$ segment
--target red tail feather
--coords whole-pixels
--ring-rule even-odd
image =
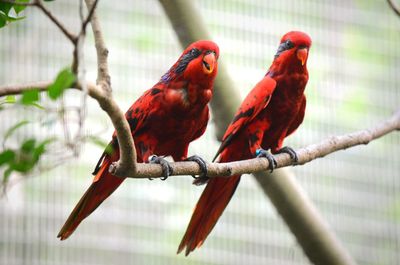
[[[201,246],[213,228],[229,202],[235,191],[240,180],[240,175],[238,176],[232,176],[228,178],[211,178],[203,192],[196,206],[193,214],[185,234],[179,246],[177,253],[179,253],[186,247],[185,255],[187,255],[196,248]]]
[[[65,223],[59,233],[57,237],[63,240],[67,239],[71,235],[81,222],[84,219],[88,216],[110,195],[117,189],[119,185],[123,182],[124,178],[114,176],[107,171],[113,159],[106,157],[103,162],[101,167],[95,177],[91,185],[80,200],[73,210]]]

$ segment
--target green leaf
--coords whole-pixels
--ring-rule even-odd
[[[100,146],[101,148],[105,149],[104,152],[108,153],[106,154],[111,154],[113,153],[113,149],[112,145],[106,142],[100,138],[92,135],[87,137],[89,141],[96,145]]]
[[[32,169],[34,167],[35,163],[34,163],[30,160],[21,160],[10,164],[10,169],[18,172],[25,173]]]
[[[39,109],[44,110],[45,108],[45,107],[35,102],[31,103],[30,103],[27,105],[35,107]]]
[[[13,6],[14,5],[10,3],[6,3],[0,2],[0,11],[1,11],[6,15],[8,16],[9,12]]]
[[[28,90],[23,92],[21,100],[21,103],[25,105],[29,105],[33,103],[34,102],[39,100],[39,91],[36,89],[32,90]]]
[[[9,22],[12,22],[24,19],[26,17],[22,16],[24,17],[14,17],[8,16],[7,18]]]
[[[7,97],[6,95],[5,102],[8,103],[15,103],[16,101],[16,99],[14,95],[8,95]]]
[[[14,95],[9,95],[5,97],[4,101],[0,102],[0,105],[8,104],[12,104],[16,103],[16,99]]]
[[[49,97],[54,100],[61,96],[66,88],[67,88],[71,87],[76,80],[75,76],[72,72],[70,68],[66,68],[60,72],[56,78],[56,79],[53,84],[49,86],[48,93]]]
[[[27,120],[24,120],[20,122],[9,128],[4,135],[3,142],[4,143],[6,142],[7,138],[8,138],[19,128],[31,122]]]
[[[39,143],[37,147],[33,150],[33,158],[34,162],[37,162],[41,156],[46,150],[46,146],[52,142],[53,142],[57,139],[53,138],[49,138]]]
[[[17,15],[21,12],[26,8],[26,6],[20,5],[17,5],[13,6],[13,7]]]
[[[20,5],[14,5],[13,7],[17,15],[26,8],[26,6]],[[16,2],[22,3],[26,3],[30,1],[28,0],[17,0]]]
[[[8,19],[8,16],[1,11],[0,12],[0,28],[4,27],[7,23]]]
[[[3,175],[3,183],[4,189],[6,188],[5,185],[6,185],[13,170],[11,169],[13,168],[9,168],[6,170],[5,171]]]
[[[10,22],[12,22],[26,18],[24,17],[16,17],[10,16],[10,11],[13,7],[17,15],[24,9],[25,9],[25,6],[15,5],[14,5],[10,3],[6,3],[0,2],[0,28],[5,26]],[[19,0],[19,2],[27,2],[30,0]]]
[[[31,139],[26,140],[21,146],[21,148],[20,146],[21,151],[28,153],[30,153],[34,150],[36,142],[36,139],[31,138]]]
[[[0,154],[0,166],[4,165],[4,164],[8,163],[13,160],[14,160],[15,156],[15,152],[11,150],[7,149],[9,150],[6,150],[1,153]]]

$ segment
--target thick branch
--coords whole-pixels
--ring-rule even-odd
[[[97,1],[93,0],[85,0],[87,6],[89,11],[89,16],[91,16],[91,22],[97,54],[98,73],[97,80],[97,84],[102,88],[102,93],[91,95],[93,97],[98,101],[102,109],[107,113],[111,120],[115,129],[119,144],[120,160],[112,164],[109,169],[111,173],[122,177],[128,173],[136,173],[136,151],[129,125],[122,111],[112,97],[111,90],[111,82],[108,67],[108,50],[105,43],[97,14],[93,7]]]
[[[367,144],[372,141],[395,130],[400,130],[400,108],[394,115],[385,121],[371,128],[348,134],[340,136],[333,136],[319,143],[297,150],[299,160],[298,164],[304,164],[332,153],[358,145]],[[254,158],[252,159],[226,163],[212,163],[208,164],[208,172],[210,177],[228,177],[233,175],[244,174],[267,171],[269,164],[267,159],[261,158]],[[142,178],[157,178],[161,176],[162,171],[160,165],[138,164],[137,173],[135,174],[124,175],[125,177]],[[202,172],[196,162],[177,162],[171,164],[174,175],[197,175]],[[275,156],[278,164],[277,168],[286,167],[292,165],[297,165],[292,162],[288,154],[279,154]]]
[[[91,16],[91,23],[94,36],[96,49],[97,53],[97,60],[98,70],[97,83],[101,85],[106,92],[111,94],[111,81],[108,68],[108,50],[106,46],[101,28],[97,14],[94,9]],[[92,6],[95,4],[95,0],[85,0],[88,10],[92,10]]]
[[[298,155],[298,163],[294,164],[291,160],[289,154],[279,154],[275,156],[276,160],[278,164],[277,168],[285,167],[293,165],[302,165],[335,152],[359,145],[364,145],[393,131],[400,130],[400,108],[390,118],[371,128],[339,136],[333,136],[317,144],[313,144],[296,151]],[[227,177],[239,174],[247,174],[256,172],[267,171],[269,164],[268,160],[263,158],[255,158],[251,159],[226,163],[212,163],[208,164],[208,172],[210,177]],[[135,178],[160,178],[162,174],[162,170],[160,165],[139,163],[137,166],[137,172],[122,172],[115,174],[121,176]],[[10,85],[0,87],[0,96],[20,94],[24,91],[35,89],[42,91],[46,91],[48,87],[53,82],[49,81],[41,81],[32,83],[20,85]],[[199,175],[201,171],[197,163],[193,162],[175,162],[171,164],[175,176],[182,175]],[[100,86],[94,84],[89,82],[87,85],[88,89],[88,94],[93,98],[105,105],[105,108],[115,108],[114,103],[109,103],[109,98],[103,92]],[[80,84],[76,84],[75,88],[81,90]]]

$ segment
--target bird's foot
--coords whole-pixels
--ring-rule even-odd
[[[162,167],[162,176],[160,179],[164,181],[165,180],[173,173],[173,170],[170,164],[167,160],[162,157],[155,155],[151,155],[148,160],[150,164],[160,164]],[[150,178],[149,178],[149,180],[154,180]]]
[[[199,166],[202,173],[197,177],[194,175],[191,176],[194,178],[193,184],[196,185],[202,185],[208,182],[209,178],[207,175],[208,172],[207,165],[204,159],[199,156],[195,155],[189,157],[184,161],[191,161],[196,162]]]
[[[268,169],[270,170],[271,174],[276,167],[277,165],[277,162],[275,158],[271,153],[266,150],[259,148],[261,149],[257,149],[255,153],[256,157],[264,157],[268,160],[269,164]]]
[[[276,154],[285,153],[287,153],[295,164],[296,163],[298,162],[298,156],[296,152],[295,152],[293,148],[286,146],[282,148],[277,151]]]

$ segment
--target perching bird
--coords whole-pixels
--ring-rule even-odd
[[[297,154],[290,147],[282,147],[285,137],[293,133],[303,121],[306,103],[304,92],[308,79],[308,73],[306,65],[311,42],[310,38],[307,34],[293,30],[283,36],[273,62],[263,79],[252,89],[243,102],[225,133],[220,147],[214,159],[219,156],[219,162],[227,162],[248,159],[263,156],[269,160],[270,169],[273,170],[276,165],[275,157],[266,151],[270,149],[273,154],[285,152],[289,154],[293,160],[297,161]],[[196,206],[185,234],[180,244],[177,252],[179,253],[186,248],[186,256],[196,248],[201,246],[213,228],[232,197],[240,181],[240,175],[228,177],[212,178],[200,178],[194,182],[208,182]]]
[[[217,62],[219,55],[219,48],[214,42],[202,40],[192,43],[183,53],[175,64],[161,78],[158,83],[144,93],[129,109],[125,115],[128,121],[135,143],[138,163],[148,161],[162,165],[164,179],[170,175],[171,170],[167,161],[161,157],[170,155],[175,161],[190,160],[197,162],[202,169],[206,172],[206,166],[204,160],[197,156],[187,158],[189,143],[202,135],[206,129],[209,117],[209,109],[207,105],[213,94],[213,83],[218,70]],[[75,207],[58,235],[61,240],[68,238],[74,231],[83,219],[90,215],[110,194],[114,192],[125,179],[112,175],[109,171],[110,164],[119,159],[118,143],[114,133],[111,143],[113,150],[111,154],[104,152],[99,161],[93,174],[95,175],[93,182]]]

